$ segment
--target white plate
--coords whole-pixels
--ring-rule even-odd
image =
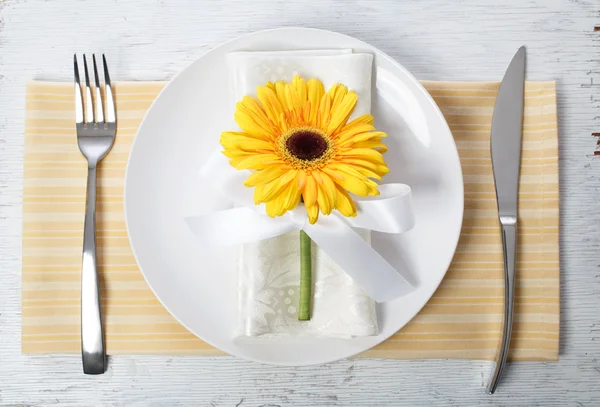
[[[230,354],[265,363],[283,365],[304,365],[324,363],[348,357],[373,347],[392,335],[410,321],[431,297],[443,278],[452,258],[459,238],[463,213],[463,187],[460,163],[453,137],[438,107],[424,89],[406,69],[376,48],[348,36],[316,29],[284,28],[254,33],[221,45],[206,53],[175,77],[160,94],[147,113],[131,149],[125,182],[125,215],[131,246],[142,273],[156,296],[177,320],[203,340]],[[409,271],[417,288],[408,295],[378,306],[380,333],[377,337],[346,339],[320,338],[285,338],[274,340],[236,340],[233,336],[236,324],[236,270],[234,265],[235,249],[206,250],[200,247],[184,221],[185,216],[223,207],[225,202],[197,176],[198,169],[218,143],[220,133],[230,121],[233,113],[228,104],[229,79],[225,57],[228,52],[242,50],[260,51],[351,47],[354,51],[375,53],[374,70],[376,77],[372,110],[378,128],[387,131],[389,151],[385,156],[391,170],[384,182],[404,182],[412,187],[417,226],[410,232],[400,235],[373,234],[373,245],[391,264]]]

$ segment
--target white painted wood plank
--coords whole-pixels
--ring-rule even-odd
[[[98,405],[131,406],[141,405],[274,406],[293,405],[338,406],[445,405],[600,406],[600,159],[591,158],[595,140],[589,134],[600,129],[600,33],[592,30],[600,21],[599,0],[396,1],[392,0],[271,0],[183,1],[61,1],[5,0],[0,8],[0,405]],[[518,363],[510,366],[496,395],[487,397],[482,389],[492,364],[478,361],[430,361],[350,360],[309,368],[274,368],[232,358],[158,357],[125,356],[112,358],[109,372],[101,377],[83,376],[78,356],[24,356],[20,354],[20,253],[24,100],[24,85],[29,78],[71,80],[72,52],[105,52],[109,57],[114,79],[168,79],[208,49],[221,42],[249,32],[279,26],[308,26],[329,29],[349,34],[377,46],[401,62],[420,79],[445,80],[499,80],[515,50],[522,44],[528,45],[528,79],[558,81],[561,164],[561,214],[562,264],[561,359],[559,363]]]

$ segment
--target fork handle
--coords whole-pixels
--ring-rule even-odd
[[[517,228],[516,218],[512,217],[501,217],[500,221],[501,223],[504,260],[504,272],[505,276],[504,293],[505,302],[504,307],[504,313],[503,330],[499,353],[496,362],[496,366],[487,387],[488,394],[494,394],[505,366],[507,359],[512,330],[514,309],[514,298],[515,284],[516,262]]]
[[[96,165],[89,164],[88,170],[87,191],[83,244],[81,290],[81,332],[83,369],[85,374],[102,374],[105,370],[105,352],[99,293],[95,232],[96,228],[95,216],[96,202]]]

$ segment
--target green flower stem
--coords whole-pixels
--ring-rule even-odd
[[[312,292],[312,263],[311,246],[312,242],[309,236],[302,230],[300,232],[300,260],[301,264],[300,277],[300,295],[298,316],[298,320],[303,321],[310,321]]]

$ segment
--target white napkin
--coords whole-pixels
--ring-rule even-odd
[[[298,321],[297,311],[299,298],[300,250],[299,232],[294,231],[278,237],[242,245],[239,259],[239,315],[238,336],[258,336],[291,335],[340,337],[369,336],[378,334],[375,302],[338,266],[313,243],[313,297],[311,321]],[[258,52],[236,52],[228,55],[231,77],[233,100],[237,101],[246,95],[256,96],[256,87],[271,81],[291,81],[296,74],[308,79],[314,77],[322,81],[326,89],[336,83],[343,83],[358,94],[358,103],[351,118],[370,112],[372,54],[353,54],[351,50],[307,50],[303,51]],[[370,242],[370,231],[356,229],[363,239]]]

